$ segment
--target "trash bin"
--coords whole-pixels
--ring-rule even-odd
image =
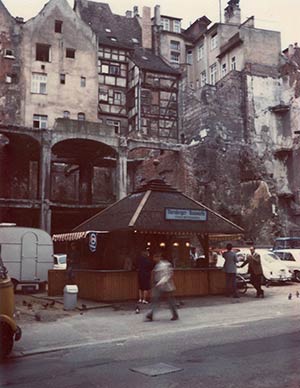
[[[78,289],[77,285],[66,285],[64,288],[64,310],[73,310],[76,308],[77,304],[77,299]]]

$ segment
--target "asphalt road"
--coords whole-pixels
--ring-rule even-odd
[[[210,388],[245,388],[249,387],[296,388],[300,387],[300,327],[299,316],[280,317],[240,323],[228,322],[218,327],[189,327],[185,330],[175,331],[166,333],[164,330],[165,320],[145,323],[146,333],[152,328],[152,335],[141,333],[135,337],[101,344],[18,358],[5,361],[0,367],[0,386],[12,388],[83,388],[97,387],[117,388],[121,387],[140,388],[181,387]],[[153,364],[164,363],[182,370],[154,377],[131,371],[131,368],[148,366],[154,371]],[[176,325],[177,321],[169,324]]]

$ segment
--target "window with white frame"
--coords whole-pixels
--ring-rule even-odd
[[[201,75],[200,84],[202,88],[207,82],[207,77],[206,72],[205,70],[201,72]]]
[[[100,89],[99,92],[99,101],[103,101],[107,102],[108,100],[108,91],[106,90]]]
[[[170,20],[166,18],[161,18],[161,25],[163,30],[169,31],[170,29]]]
[[[65,119],[69,119],[70,117],[70,111],[65,111],[63,112],[63,116]]]
[[[225,76],[227,72],[227,65],[228,64],[224,63],[222,65],[222,76]]]
[[[175,50],[180,51],[180,42],[178,41],[171,40],[170,42],[170,46],[171,50]]]
[[[234,55],[231,59],[231,70],[236,70],[236,58]]]
[[[204,45],[202,44],[200,44],[197,49],[197,60],[199,61],[203,59],[204,57]]]
[[[7,49],[9,48],[5,49],[4,50],[4,58],[15,59],[14,52],[12,49]]]
[[[210,42],[211,44],[211,50],[215,50],[213,49],[217,48],[218,44],[218,37],[217,33],[216,33],[212,35],[211,38]]]
[[[192,50],[188,50],[187,53],[187,62],[188,64],[192,64],[193,62],[193,54]]]
[[[114,104],[119,105],[121,105],[122,101],[122,93],[120,92],[114,92],[113,98]]]
[[[177,33],[181,33],[181,21],[179,20],[174,20],[173,23],[173,32]]]
[[[180,60],[180,53],[171,51],[171,57],[170,59],[172,63],[174,63],[179,64]]]
[[[33,93],[42,94],[46,94],[47,92],[47,74],[39,73],[32,73],[31,86],[31,92]]]
[[[48,125],[48,116],[46,115],[42,115],[34,114],[33,117],[33,128],[46,129]]]
[[[106,124],[113,127],[116,134],[120,133],[121,124],[120,121],[112,120],[106,120]]]
[[[210,84],[215,85],[217,81],[217,64],[215,63],[211,66],[210,67]]]

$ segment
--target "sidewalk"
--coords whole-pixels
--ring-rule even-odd
[[[154,336],[158,333],[167,335],[206,327],[214,327],[227,326],[265,319],[270,319],[282,316],[300,316],[300,299],[295,296],[300,287],[296,282],[289,285],[269,287],[265,291],[266,299],[256,299],[254,290],[250,288],[245,295],[238,299],[226,298],[222,296],[213,296],[182,299],[178,300],[180,321],[170,322],[170,312],[165,308],[161,308],[152,322],[144,322],[144,317],[149,308],[149,305],[140,305],[140,314],[135,314],[136,303],[132,302],[116,304],[104,304],[79,300],[78,305],[79,309],[69,312],[63,311],[62,298],[56,298],[55,305],[39,311],[41,319],[37,320],[35,314],[24,319],[24,313],[19,313],[18,323],[22,329],[22,338],[19,342],[15,342],[11,357],[17,357],[75,347],[116,342],[122,342],[144,336]],[[42,300],[42,307],[51,302]],[[292,296],[292,300],[287,299],[290,292]],[[23,306],[25,310],[28,306]],[[21,294],[20,299],[24,298]]]

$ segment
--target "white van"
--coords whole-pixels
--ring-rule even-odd
[[[50,235],[46,232],[40,229],[24,227],[10,226],[0,224],[0,237],[1,255],[3,262],[14,285],[15,290],[19,284],[45,284],[48,280],[48,270],[53,268],[53,243]]]

